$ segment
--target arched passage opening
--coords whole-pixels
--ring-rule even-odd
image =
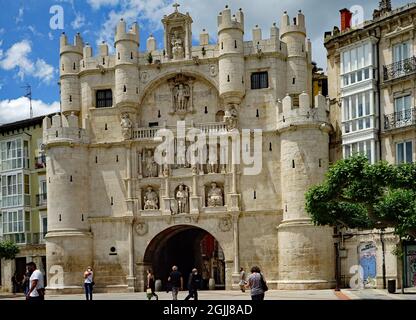
[[[187,289],[187,281],[192,268],[196,267],[201,274],[203,279],[202,289],[208,289],[209,279],[215,280],[215,289],[225,289],[225,259],[223,251],[217,240],[207,231],[198,227],[186,225],[179,225],[167,229],[161,232],[153,238],[146,249],[143,262],[153,270],[155,278],[161,280],[163,290],[166,290],[167,281],[173,265],[176,265],[183,276],[184,280],[184,289]]]

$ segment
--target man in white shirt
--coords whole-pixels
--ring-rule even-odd
[[[27,263],[27,270],[31,273],[31,275],[29,281],[29,290],[26,297],[27,300],[44,300],[44,279],[43,275],[40,270],[38,270],[35,263],[31,262]]]

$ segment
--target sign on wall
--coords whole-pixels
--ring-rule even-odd
[[[369,243],[364,243],[360,245],[358,249],[359,251],[359,257],[360,265],[363,269],[363,283],[365,287],[376,287],[376,273],[377,275],[376,266],[376,252],[377,248],[373,242],[367,242]]]

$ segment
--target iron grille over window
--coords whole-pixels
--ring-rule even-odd
[[[111,89],[107,89],[105,90],[97,90],[96,93],[96,107],[99,108],[108,107],[112,107],[113,102],[112,101],[112,93]]]
[[[267,88],[269,87],[268,80],[268,72],[266,71],[264,72],[260,72],[252,73],[251,76],[251,89],[258,89]]]

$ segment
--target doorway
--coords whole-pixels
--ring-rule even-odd
[[[167,284],[167,280],[171,271],[172,266],[176,265],[183,276],[184,282],[184,289],[187,289],[187,281],[192,268],[196,267],[202,276],[203,280],[201,289],[207,289],[211,278],[211,283],[215,282],[215,289],[225,289],[225,259],[223,251],[218,242],[211,234],[201,228],[185,225],[181,225],[164,230],[152,239],[145,252],[144,261],[153,271],[156,279],[162,280],[162,289],[166,290]]]

